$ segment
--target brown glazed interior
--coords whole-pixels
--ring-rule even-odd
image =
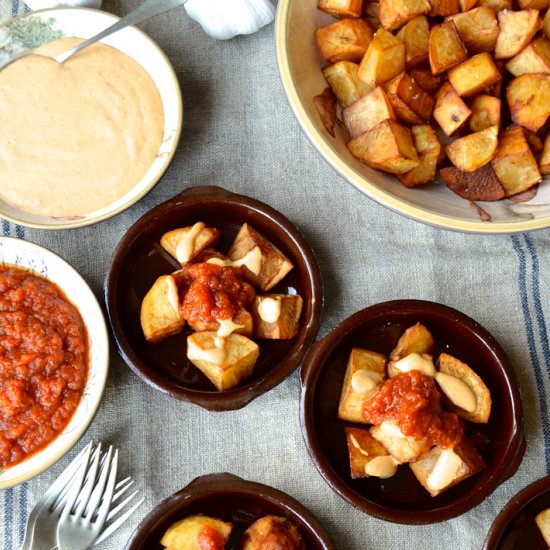
[[[314,340],[318,331],[322,307],[322,284],[319,269],[313,252],[296,227],[285,217],[267,205],[248,197],[229,192],[219,187],[205,186],[191,188],[149,211],[130,228],[116,249],[105,284],[105,298],[112,330],[121,356],[137,375],[152,386],[179,399],[190,401],[210,410],[228,410],[241,408],[256,397],[280,383],[297,367],[305,351]],[[223,231],[222,241],[215,247],[220,251],[227,252],[240,227],[246,222],[263,234],[286,254],[294,265],[294,269],[270,292],[281,293],[296,292],[302,296],[304,304],[298,335],[293,340],[256,340],[260,347],[260,355],[252,376],[240,386],[223,392],[217,391],[211,383],[186,357],[186,340],[189,329],[158,344],[150,345],[145,341],[140,324],[140,306],[143,298],[158,276],[175,271],[180,266],[159,245],[161,235],[172,229],[192,225],[200,220]]]
[[[442,521],[459,515],[479,504],[501,483],[516,472],[524,453],[525,445],[522,424],[522,405],[515,376],[501,348],[485,329],[468,317],[455,310],[436,303],[414,300],[398,300],[371,306],[349,317],[327,336],[315,344],[307,353],[302,364],[301,424],[304,437],[312,459],[322,476],[333,489],[357,508],[376,517],[397,523],[420,524]],[[493,405],[489,422],[485,425],[472,425],[472,435],[487,465],[484,470],[434,498],[419,484],[409,468],[401,466],[395,476],[389,479],[368,478],[352,480],[349,473],[349,463],[343,421],[337,420],[337,408],[346,365],[352,347],[362,347],[388,355],[404,330],[419,321],[432,332],[437,344],[435,356],[445,351],[468,363],[482,378],[491,392]]]
[[[284,516],[294,523],[299,530],[309,550],[336,550],[330,536],[312,514],[296,500],[284,493],[269,486],[248,481],[228,473],[221,473],[202,476],[196,479],[184,488],[160,503],[140,524],[134,532],[126,546],[126,550],[162,550],[160,543],[162,536],[168,527],[175,522],[193,514],[201,514],[232,522],[234,527],[227,547],[236,548],[243,533],[254,521],[266,515]]]
[[[542,511],[550,507],[550,475],[534,482],[515,495],[499,514],[494,521],[484,545],[483,550],[547,550],[548,546],[545,542],[535,522],[536,515]]]

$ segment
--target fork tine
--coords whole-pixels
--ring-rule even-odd
[[[101,473],[103,466],[100,460],[102,454],[97,453],[91,461],[91,464],[88,470],[87,475],[75,502],[72,508],[73,513],[77,517],[81,516],[84,512],[93,494],[96,481],[97,475]]]
[[[106,519],[106,521],[112,520],[121,509],[125,507],[125,505],[129,503],[139,492],[139,490],[136,490],[128,496],[125,500],[120,503],[115,507],[110,510],[108,515]]]
[[[118,483],[115,487],[115,493],[113,496],[111,503],[115,503],[123,494],[133,486],[135,482],[132,478],[129,477],[124,480]]]
[[[133,506],[115,521],[106,528],[99,537],[94,543],[93,546],[99,545],[105,540],[121,526],[137,509],[144,501],[146,499],[142,498]]]
[[[96,521],[97,525],[101,526],[105,523],[109,510],[113,496],[116,479],[118,463],[118,450],[115,450],[110,469],[108,482],[103,493],[100,507],[99,507]]]
[[[92,520],[104,493],[108,475],[112,467],[112,446],[110,446],[105,460],[100,470],[98,479],[94,479],[95,485],[87,502],[76,512],[76,516],[81,516],[88,517]]]

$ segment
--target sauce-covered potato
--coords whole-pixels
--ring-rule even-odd
[[[241,544],[241,550],[259,550],[263,549],[278,550],[305,550],[306,546],[297,528],[292,522],[285,518],[276,516],[266,516],[259,519],[255,522],[245,531]]]
[[[161,544],[169,550],[223,550],[228,540],[233,527],[232,523],[227,523],[215,518],[204,516],[199,514],[187,517],[171,525],[165,533],[161,540]]]

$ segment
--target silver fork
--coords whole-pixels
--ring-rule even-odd
[[[92,459],[88,453],[91,464],[85,459],[81,465],[77,480],[71,487],[69,495],[58,524],[57,533],[59,550],[87,550],[98,538],[108,515],[114,493],[118,461],[118,451],[110,447],[104,460],[102,461],[98,452]],[[89,471],[88,477],[85,475]]]

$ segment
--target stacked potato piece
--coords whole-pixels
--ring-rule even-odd
[[[489,391],[481,379],[468,365],[445,353],[440,354],[436,366],[431,359],[435,344],[433,337],[425,326],[418,323],[405,331],[388,358],[378,353],[355,347],[350,355],[343,383],[338,412],[338,419],[356,424],[369,424],[367,410],[369,405],[388,380],[413,370],[419,371],[421,375],[433,378],[446,409],[466,421],[474,423],[488,423],[491,407],[491,397]],[[345,426],[352,478],[373,477],[387,478],[393,476],[400,464],[407,464],[423,487],[434,497],[485,467],[485,463],[470,440],[464,434],[451,448],[430,444],[430,439],[424,434],[420,437],[403,434],[398,421],[386,420],[370,427]],[[402,404],[405,408],[408,403],[406,394],[402,399]],[[394,395],[392,406],[399,406]]]
[[[319,0],[319,8],[341,20],[315,31],[320,53],[329,64],[322,70],[329,87],[314,100],[327,130],[333,135],[339,103],[344,124],[351,138],[347,146],[354,156],[371,167],[395,174],[406,187],[414,187],[434,181],[438,168],[441,178],[450,189],[468,200],[498,200],[524,192],[539,183],[544,175],[550,174],[550,138],[547,121],[550,109],[550,0],[490,0]]]
[[[181,332],[187,324],[193,332],[187,338],[187,358],[208,377],[218,390],[225,390],[235,386],[251,375],[260,353],[259,345],[251,339],[291,339],[297,335],[302,307],[302,298],[296,294],[267,294],[294,268],[289,259],[272,243],[248,224],[242,226],[226,256],[212,248],[220,239],[221,231],[198,222],[191,226],[175,229],[164,234],[159,244],[182,266],[179,270],[159,277],[143,299],[140,316],[142,329],[147,342],[156,343]],[[216,307],[233,299],[223,287],[224,271],[232,269],[233,284],[246,290],[249,299],[246,305],[237,309],[231,318],[212,317],[208,300]],[[191,297],[190,272],[201,274],[201,269],[207,272],[215,269],[209,280],[201,279],[197,294]],[[195,312],[186,316],[186,297],[191,298]],[[256,294],[250,285],[254,285],[263,294]],[[213,268],[212,264],[221,268]]]

